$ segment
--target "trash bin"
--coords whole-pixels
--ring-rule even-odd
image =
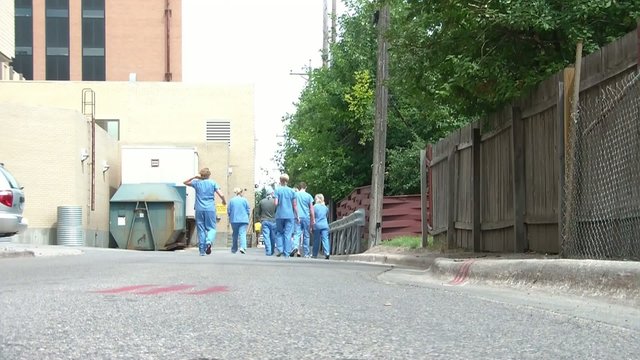
[[[82,207],[75,205],[66,205],[64,206],[58,206],[57,211],[57,219],[58,223],[57,228],[57,245],[70,246],[84,246],[84,230],[82,224]]]
[[[185,202],[184,192],[180,192],[174,184],[166,184],[146,183],[144,184],[122,184],[110,200],[109,229],[119,248],[139,250],[169,250],[186,247],[187,241]]]

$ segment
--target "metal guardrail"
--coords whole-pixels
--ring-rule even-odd
[[[341,219],[335,221],[329,224],[329,237],[331,254],[336,255],[355,254],[361,252],[361,243],[365,222],[365,209],[359,209],[351,214]]]

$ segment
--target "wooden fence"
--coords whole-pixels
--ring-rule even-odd
[[[572,90],[574,69],[565,69],[542,82],[534,89],[502,110],[452,133],[445,138],[427,148],[426,164],[428,168],[431,217],[430,234],[450,248],[462,248],[475,251],[518,252],[531,251],[551,253],[559,253],[561,245],[561,205],[563,197],[565,144],[569,115],[568,100]],[[617,41],[582,59],[580,90],[580,97],[598,96],[604,87],[636,70],[638,62],[639,31],[633,31]]]
[[[420,195],[405,195],[403,196],[384,196],[383,200],[382,221],[382,240],[387,240],[399,236],[407,235],[410,236],[421,236],[421,200]],[[350,195],[338,203],[336,210],[336,215],[337,219],[345,217],[360,208],[365,210],[365,230],[363,234],[366,237],[368,230],[368,219],[371,191],[370,186],[365,186],[354,189]]]

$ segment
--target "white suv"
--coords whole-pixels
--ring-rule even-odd
[[[27,228],[27,223],[26,219],[22,217],[25,200],[23,189],[4,166],[4,164],[0,163],[0,237],[4,237],[11,236],[23,231]]]

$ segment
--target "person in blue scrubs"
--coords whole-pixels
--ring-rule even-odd
[[[301,244],[301,237],[302,233],[300,225],[300,222],[295,222],[294,224],[293,233],[291,241],[291,247],[292,251],[290,255],[292,257],[296,255],[296,253],[299,257],[301,253],[299,248]],[[298,191],[298,187],[292,187],[296,196],[296,200],[298,201],[297,197]],[[298,211],[299,209],[299,201],[298,204]]]
[[[329,208],[324,204],[324,198],[323,194],[316,194],[315,199],[314,211],[315,217],[315,223],[313,223],[314,233],[313,251],[312,249],[313,258],[317,258],[321,241],[322,243],[323,251],[326,259],[330,258],[329,230],[328,219]]]
[[[277,251],[276,256],[284,255],[284,257],[288,258],[292,251],[291,247],[292,243],[291,239],[295,223],[299,221],[298,216],[297,203],[294,191],[288,186],[289,176],[283,173],[280,177],[280,185],[275,191],[277,240],[276,245]]]
[[[305,258],[310,258],[310,248],[309,250],[311,225],[314,221],[314,216],[313,197],[308,193],[306,191],[307,186],[305,182],[300,182],[298,185],[298,192],[296,192],[296,196],[299,220],[300,221],[296,224],[297,232],[301,233],[302,241],[302,253]],[[300,256],[299,249],[300,244],[298,243],[293,251],[294,252],[298,251]]]
[[[231,252],[235,254],[238,251],[244,255],[246,251],[247,241],[246,236],[250,215],[250,209],[248,201],[243,196],[243,189],[235,188],[234,193],[236,196],[231,199],[228,204],[227,211],[232,229],[232,243]]]
[[[204,168],[199,171],[200,174],[184,181],[183,184],[194,188],[196,193],[195,206],[196,226],[199,243],[199,250],[200,256],[211,254],[211,248],[215,240],[216,234],[216,218],[215,193],[219,196],[223,205],[227,204],[224,196],[221,192],[219,185],[210,178],[211,173],[209,168]]]

